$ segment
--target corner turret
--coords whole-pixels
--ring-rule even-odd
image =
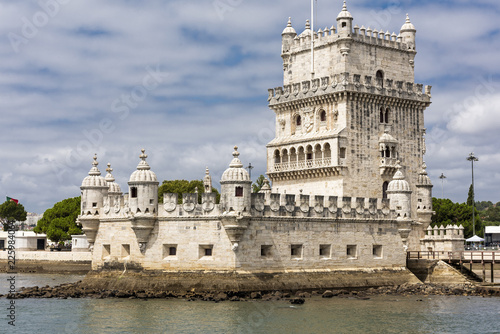
[[[409,183],[405,180],[405,176],[401,170],[402,168],[398,161],[396,165],[397,170],[394,176],[392,181],[389,183],[387,191],[388,197],[390,201],[390,209],[396,211],[397,219],[410,219],[411,215],[411,194],[412,192]]]
[[[336,20],[337,20],[337,31],[340,38],[347,37],[351,37],[353,27],[352,26],[353,18],[350,12],[347,10],[346,1],[344,1],[343,8],[341,12],[339,14]]]
[[[424,161],[421,172],[419,173],[418,182],[416,185],[417,189],[417,217],[419,222],[424,224],[424,231],[430,224],[432,219],[432,215],[434,214],[432,207],[432,190],[433,186],[430,179],[427,174],[426,169],[427,167]]]
[[[293,43],[294,38],[298,35],[297,34],[294,28],[292,27],[291,18],[289,18],[287,25],[287,27],[283,30],[282,35],[282,54],[287,53],[290,49]]]
[[[238,215],[250,215],[251,197],[251,186],[252,182],[246,169],[243,168],[243,165],[239,158],[240,153],[237,151],[238,147],[234,146],[233,159],[230,164],[228,169],[223,174],[220,181],[221,187],[221,201],[224,211],[229,212],[233,211]]]
[[[129,185],[129,205],[130,211],[129,213],[133,229],[136,235],[140,250],[143,254],[146,249],[146,245],[149,239],[149,236],[154,227],[156,221],[158,208],[158,182],[155,173],[150,170],[150,167],[146,161],[147,156],[143,148],[140,156],[141,160],[137,167],[137,170],[133,172],[128,183]]]
[[[97,155],[95,155],[93,159],[92,166],[87,177],[83,181],[81,187],[81,214],[78,218],[77,222],[82,224],[82,230],[86,235],[91,249],[92,251],[99,226],[100,211],[103,207],[104,203],[104,199],[108,194],[108,185],[106,180],[101,175],[101,173],[97,167],[99,163],[97,161]]]
[[[402,38],[402,42],[407,44],[408,49],[414,51],[416,51],[416,29],[414,25],[411,22],[408,14],[406,14],[406,21],[404,25],[402,27],[400,31],[400,34]]]

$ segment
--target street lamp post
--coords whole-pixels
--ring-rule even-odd
[[[474,156],[474,155],[473,151],[467,158],[468,161],[471,161],[472,171],[472,208],[473,228],[473,235],[476,235],[475,230],[475,201],[474,196],[475,192],[474,187],[474,170],[473,165],[474,167],[474,161],[478,162],[478,158]]]
[[[249,173],[250,181],[251,179],[251,172],[254,167],[254,166],[251,165],[251,163],[249,163],[249,166],[245,167],[248,169]]]
[[[444,200],[444,180],[446,177],[444,174],[443,172],[439,178],[441,179],[442,183],[442,197]]]

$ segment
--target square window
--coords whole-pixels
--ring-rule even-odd
[[[357,258],[357,246],[355,245],[347,245],[346,253],[348,258],[353,259]]]
[[[108,244],[104,245],[103,244],[102,251],[102,259],[105,259],[110,257],[110,245]]]
[[[213,255],[213,245],[200,245],[199,248],[199,258],[208,257],[212,257]]]
[[[235,197],[243,197],[243,187],[236,187],[235,190]]]
[[[125,258],[130,256],[130,245],[128,244],[122,244],[121,253],[121,258]]]
[[[376,258],[382,258],[383,256],[382,249],[382,245],[373,245],[373,257]]]
[[[163,247],[163,258],[173,257],[177,256],[177,245],[175,244],[164,244]]]
[[[272,246],[270,245],[261,245],[261,257],[271,257],[271,250]]]
[[[301,244],[294,244],[296,245],[291,245],[291,255],[292,259],[302,259],[303,254],[303,245]]]
[[[331,258],[331,245],[327,244],[322,244],[324,245],[320,245],[319,249],[319,253],[320,257],[325,258]]]
[[[92,202],[92,207],[95,208],[97,207],[97,203],[95,201],[93,204]]]
[[[136,187],[132,187],[130,188],[131,192],[131,198],[137,198],[137,189]]]
[[[150,199],[150,205],[153,205],[154,203],[154,199]]]

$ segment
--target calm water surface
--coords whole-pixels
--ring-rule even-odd
[[[274,302],[189,302],[184,300],[74,299],[61,300],[57,299],[32,299],[16,300],[16,328],[7,325],[6,310],[9,300],[0,299],[0,309],[6,315],[1,315],[0,332],[5,333],[269,333],[500,333],[500,298],[465,297],[459,296],[404,297],[398,296],[377,296],[369,300],[307,298],[305,305],[293,306],[284,301]],[[53,275],[42,278],[36,275],[24,278],[26,283],[38,281],[37,285],[46,285],[41,281],[49,279],[63,283],[64,279]],[[67,277],[70,281],[79,280],[80,276]],[[5,280],[7,275],[0,275],[0,279]]]

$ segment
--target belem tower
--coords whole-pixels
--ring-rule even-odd
[[[313,32],[308,21],[304,31],[298,35],[290,20],[282,33],[283,86],[269,90],[269,106],[276,116],[275,138],[267,145],[267,174],[269,179],[259,193],[252,193],[252,183],[235,146],[231,161],[228,151],[229,166],[220,178],[221,198],[217,204],[208,168],[204,179],[205,191],[198,202],[198,194],[182,194],[182,204],[178,204],[177,194],[164,194],[162,203],[158,203],[158,178],[147,163],[147,156],[143,149],[137,169],[130,176],[128,193],[123,194],[108,168],[106,177],[102,176],[95,156],[91,170],[81,185],[82,206],[79,218],[92,249],[92,268],[94,272],[128,268],[161,273],[183,273],[194,272],[256,275],[276,273],[283,284],[287,284],[287,274],[299,286],[315,285],[293,274],[323,273],[317,280],[340,279],[340,273],[357,273],[369,281],[377,270],[406,278],[406,251],[411,250],[427,250],[435,246],[438,236],[428,232],[432,214],[432,184],[426,172],[424,111],[431,103],[431,87],[415,83],[416,30],[408,15],[398,35],[353,24],[353,19],[345,3],[336,20],[336,26]],[[454,226],[449,237],[463,238],[463,231]]]

